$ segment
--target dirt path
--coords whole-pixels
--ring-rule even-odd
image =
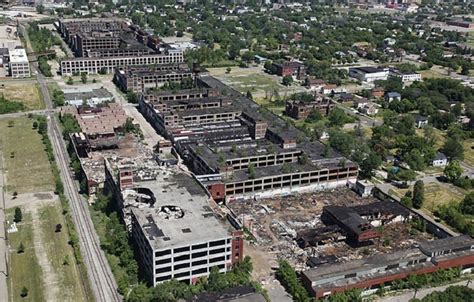
[[[47,256],[47,252],[44,246],[43,241],[44,234],[42,234],[41,223],[38,211],[41,206],[44,206],[51,202],[45,201],[47,202],[36,203],[37,206],[32,206],[27,210],[32,216],[33,242],[35,249],[35,253],[39,264],[42,270],[43,276],[44,293],[46,301],[61,301],[59,283],[59,281],[52,265],[49,260]]]

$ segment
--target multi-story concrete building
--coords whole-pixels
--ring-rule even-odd
[[[376,289],[382,286],[389,286],[394,281],[404,279],[411,275],[417,275],[431,273],[444,269],[456,267],[462,269],[471,269],[474,263],[474,241],[470,236],[464,235],[456,237],[449,237],[421,243],[416,247],[385,254],[381,254],[361,259],[344,262],[323,264],[302,272],[302,280],[309,292],[319,299],[326,296],[353,288],[370,289]]]
[[[97,73],[110,73],[120,66],[139,65],[160,64],[179,63],[183,62],[183,53],[180,49],[175,49],[164,43],[160,39],[145,32],[135,25],[130,25],[123,20],[115,19],[110,20],[94,19],[77,19],[73,20],[59,20],[57,27],[64,39],[69,45],[77,58],[67,58],[61,61],[60,68],[60,72],[64,75],[70,75],[83,72],[92,74]]]
[[[121,90],[125,92],[131,91],[136,93],[140,93],[150,88],[157,88],[169,82],[179,82],[186,78],[192,78],[193,74],[189,67],[183,63],[173,63],[169,64],[146,65],[142,66],[130,66],[120,67],[115,70],[114,77],[114,81]]]
[[[189,175],[173,170],[169,170],[157,166],[153,159],[123,159],[106,159],[106,187],[112,191],[123,211],[123,217],[138,247],[141,267],[148,278],[150,284],[154,286],[159,283],[173,279],[186,282],[194,282],[200,277],[208,275],[212,267],[218,267],[220,272],[226,272],[237,262],[241,261],[243,257],[243,231],[233,231],[225,225],[225,216],[220,216],[213,209],[213,202],[199,183]]]
[[[399,78],[403,83],[408,83],[416,81],[421,81],[422,79],[421,74],[416,72],[402,72],[396,69],[390,69],[389,73],[389,77]]]
[[[334,108],[335,104],[330,99],[325,97],[321,95],[315,95],[313,100],[309,101],[296,99],[297,100],[291,100],[286,102],[285,111],[285,115],[289,116],[295,119],[306,119],[312,111],[316,111],[320,113],[324,116],[328,115],[330,111]]]
[[[387,79],[389,75],[389,69],[387,68],[365,67],[356,67],[352,68],[349,68],[349,76],[357,79],[363,82],[372,83],[375,81],[380,80],[387,80]]]
[[[170,49],[163,53],[139,56],[126,56],[99,58],[70,58],[61,60],[60,65],[60,71],[62,75],[71,75],[84,72],[91,74],[104,73],[110,73],[114,71],[116,67],[131,65],[147,65],[154,64],[177,63],[181,63],[184,61],[183,52]]]
[[[347,181],[355,181],[358,174],[358,166],[330,149],[318,142],[311,142],[298,130],[271,113],[261,108],[254,102],[209,76],[203,76],[198,80],[200,88],[175,92],[169,91],[148,91],[142,94],[139,105],[141,111],[158,131],[170,139],[201,182],[210,192],[214,199],[263,197],[268,195],[310,191],[346,185]]]
[[[9,50],[9,73],[11,77],[15,78],[19,78],[30,77],[30,71],[28,58],[25,49],[12,49],[14,50]]]

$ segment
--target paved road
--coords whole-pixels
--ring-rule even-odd
[[[34,110],[30,111],[13,113],[7,114],[2,114],[0,115],[0,119],[4,119],[15,118],[22,116],[25,116],[29,114],[36,114],[43,115],[45,114],[54,112],[56,110],[50,109],[52,110],[49,109],[45,110]]]
[[[3,167],[3,160],[0,152],[0,301],[8,301],[8,295],[7,278],[8,270],[7,266],[8,260],[8,253],[6,232],[6,228],[5,213],[4,214],[5,206],[4,188]]]
[[[445,225],[435,221],[432,217],[427,214],[420,209],[416,209],[412,208],[412,211],[416,212],[418,214],[428,221],[429,221],[452,236],[457,236],[460,234],[456,232],[455,232]],[[383,192],[388,195],[392,196],[395,200],[400,201],[400,198],[396,197],[389,193],[390,190],[396,190],[397,188],[391,184],[389,183],[384,183],[380,184],[376,184],[375,186]]]
[[[384,297],[377,300],[375,301],[392,302],[405,302],[409,301],[415,297],[415,291],[411,290],[400,295],[388,297]],[[416,298],[420,299],[431,293],[435,291],[444,291],[447,287],[457,285],[466,285],[468,281],[461,281],[463,282],[459,282],[447,285],[430,288],[422,289],[418,290],[416,294]],[[474,282],[471,281],[468,286],[473,289],[474,289]]]
[[[54,114],[48,113],[48,133],[51,140],[56,162],[60,171],[61,178],[63,182],[65,194],[69,201],[70,208],[79,238],[79,243],[82,257],[88,272],[88,276],[94,296],[95,301],[105,302],[122,300],[117,291],[117,286],[105,255],[100,246],[100,242],[91,219],[87,202],[80,195],[78,186],[73,177],[69,168],[70,159],[58,125],[59,125],[57,118]],[[33,63],[31,68],[37,72],[37,77],[46,107],[50,109],[53,108],[52,103],[46,83],[46,79],[39,71],[37,63]],[[22,27],[25,38],[29,45],[29,40],[26,30]]]

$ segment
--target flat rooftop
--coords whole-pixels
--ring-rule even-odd
[[[9,53],[10,63],[28,63],[28,58],[25,49],[21,48],[19,49],[17,49],[9,50]]]
[[[135,187],[142,187],[150,189],[157,201],[152,206],[143,208],[132,208],[133,213],[144,230],[151,245],[155,250],[166,249],[172,247],[186,246],[205,241],[216,240],[230,237],[227,227],[216,217],[209,204],[209,198],[203,189],[196,181],[186,174],[179,172],[172,172],[169,174],[159,174],[156,180],[139,182],[135,182]],[[169,207],[179,207],[179,210],[172,211]]]
[[[85,100],[93,98],[111,98],[114,96],[104,88],[100,88],[98,89],[85,90],[81,89],[76,90],[72,89],[68,90],[63,90],[66,101],[77,100]]]
[[[362,272],[372,270],[377,268],[399,263],[401,260],[408,261],[411,259],[418,259],[424,255],[416,248],[412,248],[410,249],[402,250],[387,254],[381,254],[361,259],[359,259],[338,263],[330,263],[324,264],[318,267],[307,270],[304,273],[309,280],[315,281],[323,279],[328,279],[336,277],[342,274],[346,275],[348,274]]]

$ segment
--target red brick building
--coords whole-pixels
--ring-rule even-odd
[[[348,262],[327,263],[303,272],[302,280],[307,289],[318,299],[335,293],[345,291],[353,288],[368,289],[376,289],[382,285],[389,286],[393,281],[404,279],[411,275],[416,275],[432,273],[442,269],[447,269],[456,267],[461,269],[472,268],[474,264],[474,241],[470,236],[465,235],[456,237],[450,237],[421,243],[416,247],[387,254],[381,254],[362,259],[352,260]]]

